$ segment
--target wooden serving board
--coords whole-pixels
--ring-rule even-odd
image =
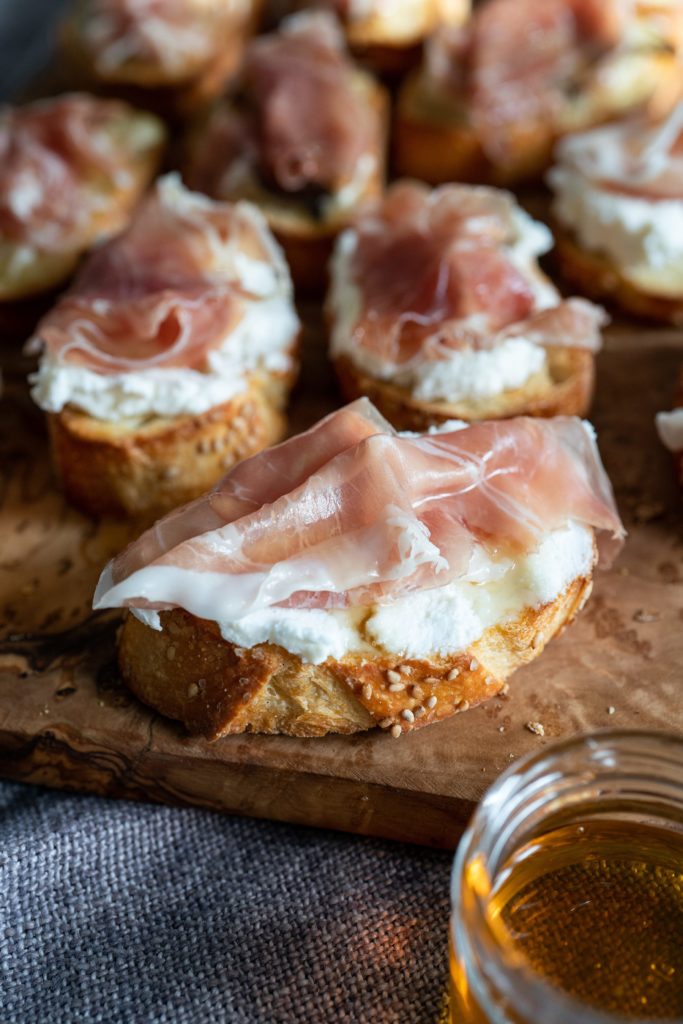
[[[94,525],[67,507],[57,491],[49,468],[43,419],[27,397],[24,361],[12,347],[0,348],[6,387],[0,403],[0,774],[8,778],[119,797],[178,803],[441,846],[452,846],[483,791],[512,760],[562,736],[611,726],[683,731],[683,536],[680,501],[672,461],[657,441],[653,424],[655,411],[670,407],[683,347],[682,333],[617,325],[609,329],[606,348],[599,359],[598,395],[593,417],[630,537],[616,567],[597,576],[593,598],[577,623],[534,664],[514,675],[509,696],[396,740],[383,732],[309,740],[256,736],[231,737],[212,744],[187,736],[181,728],[150,712],[127,693],[118,680],[115,658],[116,614],[92,614],[90,597],[103,563],[127,541],[131,527],[113,521]],[[301,430],[339,402],[317,330],[307,332],[304,376],[293,401],[292,428]],[[530,720],[544,725],[545,737],[534,735],[525,726]]]

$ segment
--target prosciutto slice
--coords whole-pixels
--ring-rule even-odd
[[[488,0],[477,9],[469,26],[460,31],[443,31],[435,39],[429,60],[432,74],[444,85],[467,98],[469,115],[488,154],[493,158],[504,158],[519,131],[554,118],[564,103],[567,89],[596,58],[619,43],[625,27],[628,5],[619,0]]]
[[[267,607],[354,607],[389,602],[403,594],[469,578],[482,546],[492,555],[515,558],[534,549],[547,533],[575,520],[605,533],[614,547],[624,534],[592,433],[578,418],[520,419],[478,424],[438,435],[397,436],[365,398],[320,421],[310,432],[243,462],[207,496],[164,519],[110,563],[101,576],[94,606],[162,610],[179,606],[200,617],[230,621]]]
[[[247,101],[251,108],[251,129],[261,175],[282,190],[293,192],[314,188],[332,191],[353,177],[359,158],[372,147],[374,120],[366,99],[354,87],[354,69],[345,52],[340,26],[330,13],[320,11],[298,15],[285,20],[278,33],[257,38],[248,48],[244,70],[244,88]]]
[[[5,107],[0,110],[0,238],[20,244],[24,243],[44,251],[58,251],[79,247],[92,236],[92,217],[101,211],[107,196],[88,186],[95,180],[111,180],[124,188],[130,179],[125,151],[110,132],[111,125],[129,112],[126,106],[115,101],[105,101],[78,94],[72,94],[20,107]]]
[[[524,336],[541,345],[563,345],[599,349],[603,311],[582,300],[558,301],[552,308],[539,311],[530,256],[525,267],[512,251],[519,231],[514,198],[506,192],[482,187],[447,186],[431,191],[413,182],[395,184],[381,203],[361,216],[353,230],[356,241],[350,257],[351,279],[362,295],[362,307],[353,329],[353,344],[370,352],[385,368],[406,369],[414,362],[447,357],[449,351],[466,348],[491,348],[510,336]]]
[[[560,165],[575,170],[602,188],[651,200],[683,200],[683,103],[679,103],[664,121],[655,125],[642,118],[635,118],[567,137],[558,147],[557,158]]]
[[[90,0],[84,32],[85,42],[93,57],[96,68],[106,77],[132,61],[158,66],[171,76],[193,71],[213,58],[224,39],[226,27],[233,21],[240,5],[228,0],[209,2],[186,0]]]
[[[268,266],[286,289],[288,278],[283,256],[274,243],[261,215],[251,205],[218,203],[184,190],[175,176],[163,178],[141,208],[126,232],[91,256],[70,291],[39,324],[33,344],[40,344],[52,356],[107,375],[156,367],[203,368],[209,350],[222,343],[244,314],[245,302],[254,297],[242,283],[241,260],[245,254]]]

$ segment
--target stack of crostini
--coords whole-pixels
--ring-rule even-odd
[[[590,595],[595,566],[616,556],[625,535],[589,422],[605,308],[683,327],[683,4],[643,0],[482,0],[471,10],[466,0],[270,0],[77,0],[61,34],[61,57],[74,91],[5,109],[0,116],[0,314],[7,338],[37,360],[28,377],[33,399],[46,413],[56,481],[81,513],[140,521],[141,537],[103,569],[94,606],[126,611],[119,642],[121,675],[140,700],[212,739],[247,731],[311,736],[381,729],[395,738],[488,700],[574,618]],[[324,333],[339,385],[339,407],[303,433],[290,437],[287,409],[296,404],[302,318]],[[659,417],[661,438],[683,462],[683,408]],[[526,212],[530,195],[543,220]]]

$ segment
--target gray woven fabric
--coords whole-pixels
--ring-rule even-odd
[[[424,849],[189,810],[120,803],[0,783],[0,1019],[3,1024],[271,1024],[391,1024],[435,1024],[445,985],[450,855]]]

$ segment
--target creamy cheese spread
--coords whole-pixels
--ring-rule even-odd
[[[221,621],[219,609],[215,608],[215,619],[225,640],[246,648],[262,643],[276,643],[308,663],[319,664],[329,658],[340,659],[353,651],[370,656],[377,648],[400,657],[426,658],[436,655],[446,656],[465,650],[491,626],[513,620],[527,608],[537,608],[556,599],[574,579],[590,573],[596,560],[592,529],[570,521],[566,526],[548,534],[535,551],[519,559],[495,558],[480,549],[466,577],[440,587],[409,593],[385,605],[340,610],[265,608],[235,621]],[[132,613],[153,628],[161,628],[159,613],[135,609]],[[151,567],[147,573],[183,573],[175,567]],[[210,593],[212,573],[201,573],[203,587]]]

